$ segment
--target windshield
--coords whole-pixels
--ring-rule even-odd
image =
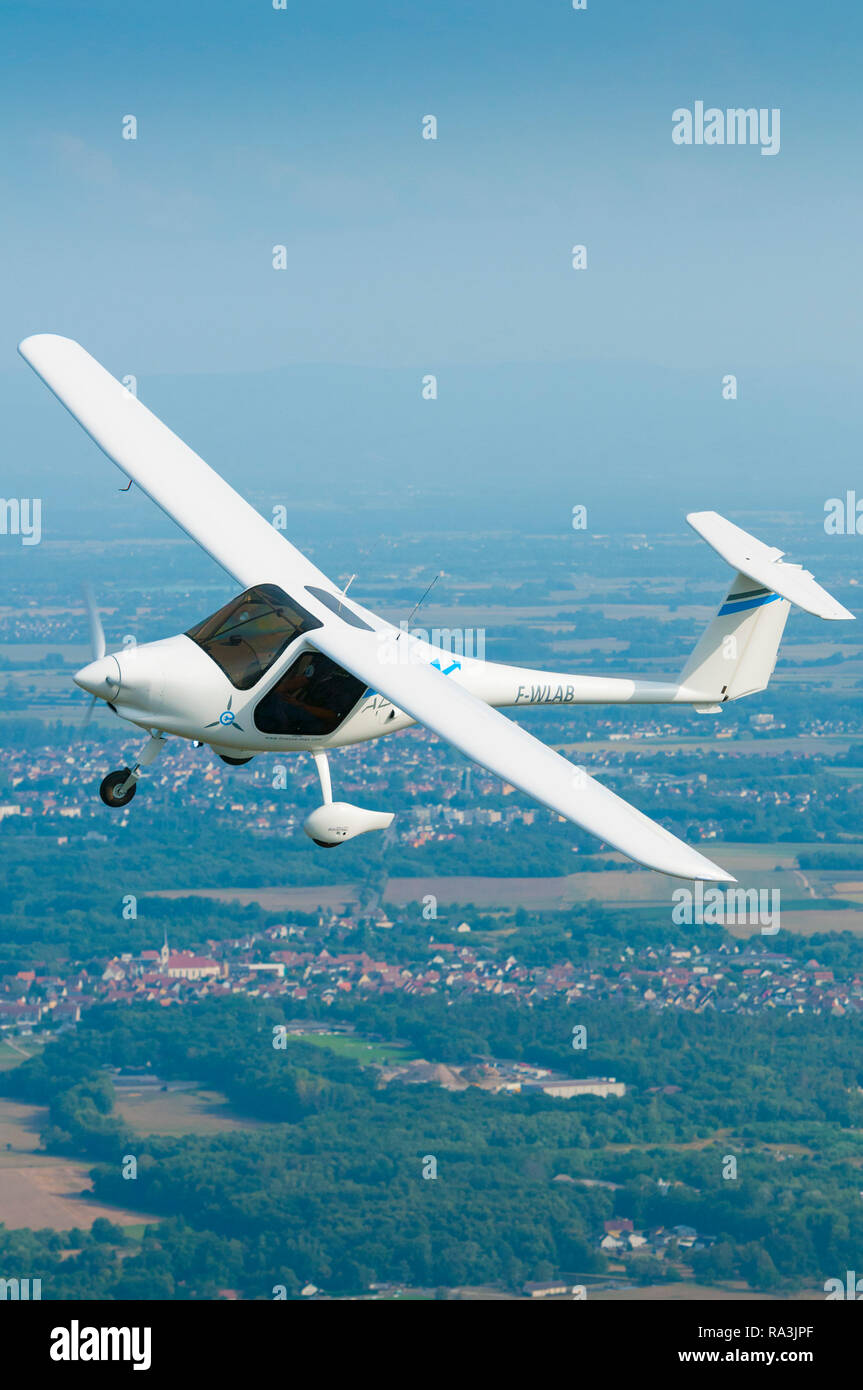
[[[322,626],[321,622],[297,604],[277,586],[266,584],[248,590],[186,633],[221,669],[236,689],[245,690],[251,689],[297,636]]]

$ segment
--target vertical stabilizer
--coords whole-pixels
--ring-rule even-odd
[[[681,675],[681,685],[703,697],[704,704],[717,704],[763,690],[767,685],[775,667],[779,646],[791,605],[787,599],[756,583],[742,573],[738,573],[717,613],[698,642]]]

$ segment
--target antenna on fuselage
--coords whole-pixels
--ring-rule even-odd
[[[366,560],[370,559],[384,538],[384,534],[381,534],[371,547],[365,557]],[[346,596],[349,588],[354,579],[358,577],[358,572],[354,572],[348,579],[343,588],[340,592],[342,597]]]
[[[405,625],[403,630],[409,630],[412,621],[416,613],[419,609],[438,580],[445,573],[441,570],[434,578],[428,586],[416,604],[409,617]]]

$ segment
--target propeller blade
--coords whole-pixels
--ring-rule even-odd
[[[86,708],[80,727],[83,729],[87,727],[91,720],[94,708],[97,702],[98,697],[93,695]]]
[[[84,595],[88,615],[91,650],[93,660],[98,660],[105,656],[106,648],[106,641],[103,628],[91,586],[87,584],[84,588]]]

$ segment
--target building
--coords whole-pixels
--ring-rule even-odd
[[[216,977],[220,974],[221,968],[218,962],[209,958],[196,956],[192,954],[179,953],[170,955],[164,968],[164,972],[171,978],[178,978],[192,980],[198,980],[209,977]]]
[[[528,1282],[523,1287],[523,1292],[531,1298],[555,1297],[572,1295],[577,1292],[578,1286],[571,1286],[561,1281],[552,1281],[550,1282]]]
[[[584,1095],[591,1095],[603,1098],[614,1096],[621,1097],[625,1095],[625,1084],[616,1082],[614,1078],[557,1079],[541,1082],[541,1089],[546,1094],[562,1098],[571,1098]]]
[[[159,955],[161,973],[173,979],[185,979],[195,981],[212,977],[218,977],[222,972],[222,968],[218,962],[210,958],[198,956],[191,953],[172,953],[169,948],[166,929],[163,945]]]

